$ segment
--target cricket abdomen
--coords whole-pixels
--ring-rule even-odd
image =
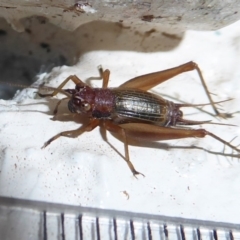
[[[163,126],[167,123],[167,101],[151,93],[144,91],[136,89],[137,90],[131,89],[111,89],[115,96],[114,109],[116,116],[123,121],[130,121],[128,122],[136,121],[153,122],[156,124]]]

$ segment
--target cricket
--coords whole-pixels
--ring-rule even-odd
[[[196,129],[187,126],[206,124],[215,124],[208,121],[187,120],[183,117],[183,113],[180,109],[186,107],[194,107],[198,106],[211,105],[216,115],[224,118],[231,117],[231,114],[219,112],[216,106],[217,102],[213,101],[203,77],[200,69],[196,63],[191,61],[176,67],[136,77],[125,82],[118,87],[114,88],[108,88],[110,70],[104,70],[100,65],[99,71],[102,84],[102,88],[93,88],[85,83],[75,75],[71,75],[64,80],[57,88],[48,88],[53,92],[45,94],[38,92],[39,97],[53,97],[60,93],[66,96],[58,102],[54,110],[54,117],[57,114],[59,105],[64,101],[68,100],[68,108],[71,113],[87,117],[88,121],[87,125],[81,125],[78,129],[60,132],[45,142],[42,148],[44,148],[57,139],[62,136],[71,138],[75,138],[86,132],[91,131],[98,126],[102,127],[106,130],[121,137],[124,144],[125,151],[124,158],[134,176],[139,174],[144,175],[136,170],[130,159],[128,144],[129,140],[136,139],[148,142],[188,138],[203,138],[208,136],[237,152],[240,153],[240,149],[229,142],[202,128]],[[158,95],[147,91],[181,73],[196,70],[209,100],[209,104],[180,104],[169,101]],[[71,80],[75,85],[75,89],[64,89],[64,86]]]
[[[140,174],[145,175],[137,171],[131,161],[128,147],[130,140],[140,140],[144,142],[150,142],[189,138],[202,138],[209,136],[238,153],[235,157],[240,157],[240,149],[236,146],[232,145],[231,141],[227,141],[218,136],[213,133],[201,128],[195,129],[188,126],[206,124],[228,125],[233,126],[229,124],[214,123],[210,121],[189,120],[184,118],[181,108],[188,107],[199,107],[207,105],[211,105],[216,117],[227,118],[232,117],[232,114],[219,112],[216,106],[216,104],[228,101],[233,99],[214,102],[208,89],[200,69],[196,63],[191,61],[176,67],[135,77],[114,88],[108,88],[110,73],[109,69],[103,70],[102,66],[98,67],[100,76],[98,79],[102,80],[102,88],[93,88],[85,83],[75,75],[70,75],[56,88],[48,86],[30,86],[30,88],[44,89],[50,93],[36,93],[41,97],[53,97],[60,93],[66,96],[59,100],[53,112],[55,120],[57,115],[59,105],[64,101],[68,101],[68,108],[71,114],[87,118],[88,123],[81,125],[78,129],[60,132],[45,142],[42,148],[46,147],[61,136],[75,138],[86,132],[92,131],[98,126],[115,135],[119,136],[124,145],[124,159],[135,177]],[[164,98],[157,94],[149,92],[152,88],[182,73],[194,70],[197,72],[205,92],[209,100],[209,103],[201,104],[175,103]],[[75,89],[64,89],[64,86],[71,80],[75,85]],[[10,85],[22,87],[24,86],[12,84]]]

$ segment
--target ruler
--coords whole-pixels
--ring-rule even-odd
[[[98,240],[102,239],[117,240],[123,239],[126,240],[133,240],[137,239],[150,240],[158,239],[163,240],[236,240],[240,239],[240,224],[237,224],[200,220],[165,216],[121,211],[62,204],[5,197],[0,197],[0,239],[59,239],[63,240],[68,239],[81,240],[85,239],[90,240]]]

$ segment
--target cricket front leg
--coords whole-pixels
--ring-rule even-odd
[[[42,148],[43,148],[47,147],[50,143],[62,136],[71,138],[75,138],[79,136],[83,133],[87,131],[91,131],[99,125],[99,120],[97,119],[93,119],[92,121],[91,119],[89,124],[85,126],[81,126],[81,127],[75,130],[65,131],[58,134],[49,139],[47,142],[45,142]]]
[[[49,94],[45,94],[39,93],[37,94],[41,97],[51,97],[55,96],[59,93],[66,94],[64,95],[69,96],[69,94],[68,94],[62,90],[65,85],[70,81],[72,81],[76,84],[75,85],[85,86],[86,84],[81,81],[76,75],[71,75],[67,77],[53,92]]]
[[[103,127],[104,125],[105,129],[109,131],[117,134],[122,137],[124,144],[125,153],[125,157],[124,159],[128,165],[130,169],[135,177],[140,174],[140,175],[144,176],[145,175],[141,173],[136,170],[130,160],[128,146],[127,137],[124,129],[113,123],[110,121],[106,120],[103,123]]]
[[[58,94],[59,93],[61,93],[67,96],[67,97],[60,100],[59,101],[56,106],[53,112],[55,116],[57,114],[58,108],[62,101],[69,99],[71,96],[71,95],[63,90],[63,88],[69,81],[73,81],[76,85],[83,86],[87,85],[81,81],[76,75],[71,75],[65,79],[52,93],[47,94],[43,94],[39,92],[38,93],[39,96],[42,97],[52,97]]]
[[[98,68],[100,76],[103,81],[102,86],[102,88],[107,88],[108,86],[109,79],[110,73],[110,71],[108,69],[104,70],[103,69],[101,65],[98,67]]]

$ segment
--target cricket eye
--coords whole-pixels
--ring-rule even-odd
[[[91,108],[90,104],[87,102],[82,102],[81,104],[82,108],[86,111],[89,111]]]

